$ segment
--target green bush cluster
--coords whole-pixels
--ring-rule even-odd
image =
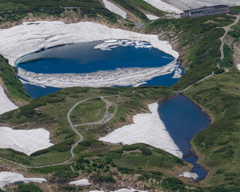
[[[71,9],[77,13],[80,13],[80,17],[86,16],[91,17],[98,17],[99,14],[109,21],[113,23],[117,21],[118,17],[117,15],[113,13],[108,10],[97,0],[89,0],[85,1],[73,0],[67,0],[69,1],[61,0],[36,1],[20,0],[2,0],[0,7],[0,14],[1,22],[17,21],[24,17],[29,13],[33,13],[34,15],[38,16],[42,14],[48,15],[52,15],[58,17],[60,17],[63,12],[64,14],[65,8]]]
[[[44,192],[39,186],[32,183],[26,184],[23,183],[19,184],[17,188],[13,188],[13,191],[16,192]]]
[[[225,44],[224,45],[224,50],[223,48],[224,52],[224,59],[221,61],[219,61],[219,66],[222,67],[233,67],[233,52],[229,46]]]
[[[161,185],[163,189],[173,191],[183,192],[186,191],[184,184],[181,180],[174,178],[168,178],[164,179]]]
[[[141,150],[143,155],[147,156],[151,156],[152,154],[151,150],[145,145],[143,144],[135,144],[131,145],[125,145],[121,148],[126,151],[134,150],[138,149]]]

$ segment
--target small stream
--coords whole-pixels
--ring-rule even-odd
[[[203,167],[196,163],[198,158],[195,153],[191,151],[191,146],[190,142],[193,137],[198,133],[202,131],[208,127],[211,123],[210,118],[203,110],[187,97],[181,95],[177,95],[169,99],[160,103],[158,109],[160,117],[164,123],[170,135],[176,144],[183,153],[183,159],[190,163],[194,165],[192,172],[197,173],[199,177],[198,180],[204,179],[207,174]]]

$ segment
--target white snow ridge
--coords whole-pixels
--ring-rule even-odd
[[[104,6],[109,10],[115,13],[116,14],[120,15],[121,16],[126,19],[127,17],[127,13],[121,9],[111,2],[107,0],[103,0]]]
[[[6,127],[0,127],[0,148],[10,148],[17,151],[22,152],[28,155],[28,156],[35,152],[40,150],[45,149],[53,145],[49,140],[50,133],[46,130],[42,128],[29,130],[13,130],[12,128]]]
[[[18,108],[16,105],[11,102],[5,93],[3,88],[2,88],[0,84],[0,115],[4,113]]]
[[[171,5],[160,0],[143,0],[146,2],[150,4],[154,7],[158,9],[166,12],[175,13],[182,13],[183,11]]]
[[[121,128],[119,128],[114,131],[108,135],[99,139],[99,140],[112,143],[121,143],[125,144],[130,145],[138,143],[144,143],[152,146],[158,148],[162,149],[180,158],[182,158],[183,154],[182,153],[174,142],[166,129],[165,125],[164,124],[161,120],[158,113],[158,103],[148,104],[149,109],[152,113],[138,114],[133,117],[133,121],[134,123],[130,125],[126,125]]]
[[[80,179],[82,180],[72,181],[69,183],[70,185],[83,186],[89,186],[93,184],[89,183],[88,179]]]
[[[0,172],[0,188],[4,190],[4,188],[2,187],[9,185],[17,184],[22,182],[27,183],[31,182],[40,183],[46,182],[46,179],[42,178],[26,178],[21,174],[10,172]]]

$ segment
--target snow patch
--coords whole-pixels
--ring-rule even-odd
[[[148,14],[146,14],[147,18],[150,20],[156,20],[160,18],[160,17],[154,15]]]
[[[104,25],[90,22],[82,22],[70,24],[65,24],[60,21],[39,21],[37,22],[26,22],[21,25],[15,26],[8,29],[4,29],[0,31],[0,52],[3,56],[9,60],[10,65],[14,66],[15,61],[19,58],[30,53],[46,48],[53,47],[59,45],[81,42],[95,41],[111,39],[126,39],[138,41],[145,41],[150,43],[154,47],[160,50],[177,58],[179,56],[178,52],[174,51],[168,41],[160,41],[157,35],[153,35],[143,34],[138,33],[119,29],[110,28]]]
[[[178,13],[178,14],[183,12],[183,11],[174,6],[171,5],[160,0],[143,0],[146,2],[150,4],[160,10],[167,12],[174,13]]]
[[[5,93],[3,88],[2,88],[0,84],[0,114],[4,114],[3,113],[19,108],[16,105],[11,102]]]
[[[116,6],[116,5],[111,2],[107,0],[103,0],[104,6],[110,11],[115,13],[116,14],[117,14],[126,19],[127,17],[127,13],[120,8]]]
[[[237,69],[240,70],[240,64],[237,64]]]
[[[173,77],[172,76],[173,80],[175,78],[180,78],[181,76],[182,70],[180,69],[176,69]]]
[[[166,129],[166,128],[159,116],[158,109],[158,103],[148,104],[149,109],[152,113],[138,114],[133,117],[133,121],[134,123],[130,125],[126,125],[122,127],[117,129],[108,135],[98,139],[102,141],[113,143],[121,143],[125,144],[130,145],[138,143],[144,143],[152,146],[158,148],[162,149],[182,159],[183,154],[182,153],[174,142]]]
[[[70,185],[83,186],[89,186],[93,184],[89,183],[88,179],[80,179],[82,180],[72,181],[69,183]]]
[[[4,186],[16,184],[24,182],[25,183],[33,182],[37,183],[41,183],[46,182],[46,179],[42,178],[26,178],[21,174],[10,172],[0,172],[0,188],[4,190]]]
[[[178,175],[182,177],[182,176],[186,178],[192,179],[193,180],[197,180],[199,176],[195,173],[191,172],[184,172],[184,173],[180,175]]]
[[[48,131],[42,128],[37,129],[25,130],[13,130],[12,128],[6,127],[0,127],[0,148],[10,148],[17,151],[22,152],[28,155],[28,156],[35,152],[40,150],[45,149],[53,145],[49,140],[50,134]]]

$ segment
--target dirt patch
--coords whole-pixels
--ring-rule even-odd
[[[218,24],[219,23],[212,20],[207,20],[209,21],[204,22],[205,24],[214,23]]]

